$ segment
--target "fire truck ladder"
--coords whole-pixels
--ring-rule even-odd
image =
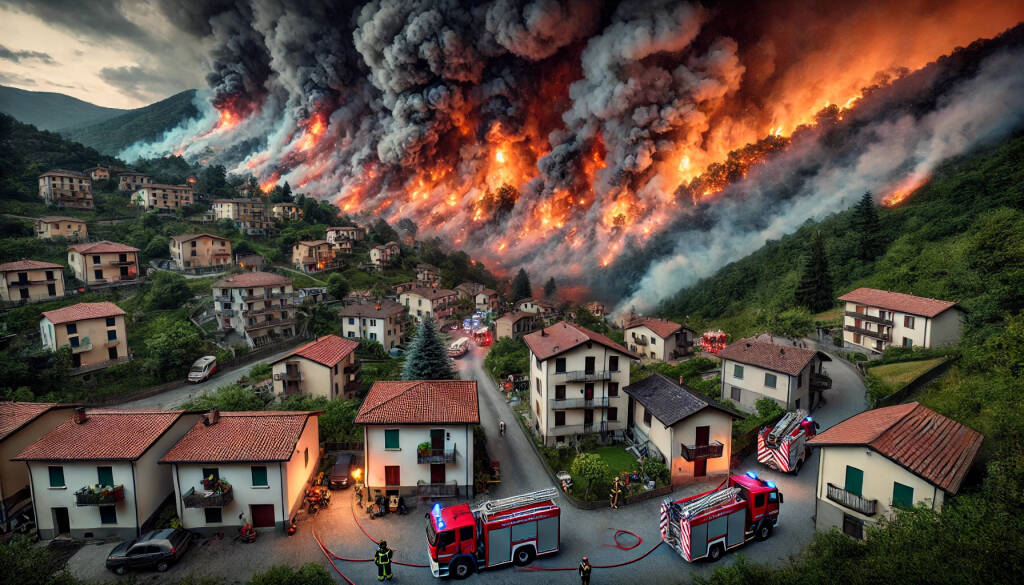
[[[540,490],[502,499],[487,501],[473,511],[479,513],[484,520],[488,520],[491,515],[516,508],[533,504],[552,500],[558,496],[558,489],[551,487]]]
[[[778,422],[769,434],[768,441],[771,444],[776,444],[784,437],[788,436],[793,430],[807,415],[806,411],[800,409],[787,412]]]
[[[678,505],[680,516],[685,518],[689,517],[693,517],[711,508],[730,501],[740,493],[740,488],[736,487],[729,487],[708,494],[700,498]]]

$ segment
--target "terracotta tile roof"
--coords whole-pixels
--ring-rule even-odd
[[[476,424],[480,422],[476,381],[450,380],[432,381],[379,381],[374,383],[364,401],[354,422],[358,424]]]
[[[231,275],[215,282],[211,287],[218,288],[241,288],[265,286],[287,285],[292,283],[291,279],[280,275],[264,272],[247,272],[239,274]]]
[[[45,172],[40,175],[40,177],[47,176],[66,176],[81,177],[85,177],[86,175],[80,172],[70,170],[60,169],[53,169]]]
[[[946,301],[916,296],[908,294],[868,288],[859,288],[840,297],[839,300],[848,301],[894,311],[927,317],[934,317],[953,307],[960,308],[956,302]]]
[[[497,291],[488,288],[484,288],[475,294],[484,294],[488,296],[489,297],[497,295]]]
[[[640,356],[620,345],[606,336],[589,330],[578,325],[564,321],[562,321],[553,325],[527,335],[523,338],[534,355],[541,361],[567,351],[588,341],[592,341],[636,359]]]
[[[122,253],[139,252],[139,249],[119,243],[108,241],[100,241],[96,242],[75,244],[68,247],[68,249],[84,254],[91,253]]]
[[[676,383],[660,373],[656,373],[623,388],[626,393],[642,404],[665,426],[670,426],[709,407],[725,412],[734,418],[744,418],[742,415],[693,389]]]
[[[830,357],[823,353],[813,350],[762,342],[750,338],[739,340],[725,347],[718,355],[722,359],[727,359],[795,376],[818,354],[823,361],[831,361]]]
[[[524,318],[530,318],[532,319],[538,317],[533,313],[519,311],[519,312],[508,313],[498,318],[497,321],[506,321],[512,323],[514,323]]]
[[[28,259],[21,259],[23,260],[0,264],[0,272],[40,269],[46,269],[50,268],[63,269],[62,265],[53,263]]]
[[[326,240],[313,240],[309,241],[300,241],[295,244],[307,247],[312,247],[329,244]]]
[[[317,416],[319,412],[299,411],[241,411],[220,413],[218,422],[208,425],[201,419],[160,459],[160,463],[217,463],[240,462],[277,462],[290,460],[310,416]]]
[[[125,311],[112,302],[97,302],[95,303],[80,303],[59,309],[43,312],[42,315],[55,325],[58,324],[97,318],[102,318],[120,315],[124,315]]]
[[[553,310],[556,308],[555,305],[549,302],[542,299],[528,298],[524,298],[517,302],[515,306],[520,306],[527,303],[531,303],[539,307],[546,309]]]
[[[358,317],[385,318],[397,314],[405,313],[405,307],[397,302],[387,300],[383,300],[378,303],[355,303],[342,307],[339,312],[339,317]]]
[[[434,300],[445,297],[452,296],[457,296],[457,294],[454,290],[426,287],[417,287],[401,293],[404,294],[408,294],[417,295],[430,300]]]
[[[654,334],[664,339],[669,337],[682,329],[682,325],[677,323],[666,320],[650,317],[636,320],[627,325],[626,329],[644,326],[651,330]]]
[[[328,367],[334,366],[354,351],[360,344],[356,341],[342,338],[336,335],[328,335],[317,340],[312,341],[300,347],[275,363],[286,360],[294,356],[299,356],[310,360]]]
[[[217,240],[228,240],[228,238],[223,237],[208,233],[198,233],[194,234],[184,234],[172,236],[170,238],[181,243],[202,237],[208,237]]]
[[[59,461],[102,460],[136,460],[176,422],[186,411],[112,410],[98,409],[87,411],[87,421],[79,425],[69,418],[21,452],[14,460]]]
[[[969,470],[982,444],[983,436],[976,431],[915,402],[867,411],[853,416],[819,434],[807,443],[812,446],[859,445],[867,446],[920,477],[949,493],[956,493],[963,479]]]
[[[66,216],[45,216],[36,218],[36,222],[37,221],[44,223],[56,223],[60,222],[67,221],[82,223],[86,223],[86,220],[79,218],[72,217]]]
[[[4,440],[9,436],[35,419],[45,413],[55,409],[71,408],[75,405],[49,403],[15,402],[0,402],[0,441]]]

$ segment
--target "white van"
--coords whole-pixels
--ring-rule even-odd
[[[201,382],[209,378],[217,369],[216,356],[204,356],[196,361],[191,368],[188,375],[188,382],[195,383]]]

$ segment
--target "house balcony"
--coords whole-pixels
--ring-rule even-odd
[[[230,296],[215,296],[213,297],[214,301],[224,303],[232,303],[233,301],[232,297]]]
[[[832,379],[825,374],[811,373],[810,378],[810,385],[812,389],[821,390],[830,389],[832,386]]]
[[[827,485],[827,498],[832,501],[837,503],[844,507],[868,516],[875,516],[877,505],[877,500],[869,500],[829,483]]]
[[[283,326],[294,325],[294,319],[288,318],[290,319],[276,319],[245,326],[245,331],[254,331]]]
[[[590,424],[564,425],[551,427],[546,434],[549,436],[561,436],[605,432],[609,431],[609,425],[608,421],[600,421]]]
[[[362,365],[361,361],[356,360],[354,363],[346,365],[344,368],[344,372],[351,375],[358,374],[361,370]]]
[[[290,370],[286,370],[286,371],[278,375],[280,380],[287,382],[292,381],[303,381],[303,374],[299,371]]]
[[[601,397],[595,397],[590,399],[582,398],[577,398],[563,399],[555,398],[550,400],[551,406],[554,410],[588,408],[607,408],[609,405],[609,397],[605,396]]]
[[[197,491],[195,487],[190,488],[188,492],[183,495],[182,499],[183,503],[186,508],[218,508],[226,506],[233,501],[233,491],[230,486],[226,490],[217,492],[202,490]]]
[[[610,380],[614,372],[607,370],[597,370],[593,371],[572,371],[564,372],[567,382],[592,382]]]
[[[84,487],[75,492],[75,501],[77,506],[105,505],[114,504],[124,500],[124,485],[117,485],[109,488],[105,487],[98,490],[89,486]]]
[[[648,342],[646,339],[642,338],[634,338],[633,340],[632,338],[632,343],[638,346],[646,346]]]
[[[11,287],[25,287],[34,285],[51,284],[56,282],[55,277],[50,279],[19,280],[10,282],[7,284]]]
[[[93,348],[92,342],[88,338],[84,338],[78,345],[71,345],[72,354],[76,354],[91,351]]]
[[[137,262],[133,259],[127,259],[125,260],[110,260],[107,264],[111,266],[132,266]]]
[[[889,333],[874,331],[849,325],[845,325],[843,330],[868,337],[885,341],[891,341],[893,336]]]
[[[271,314],[279,313],[283,310],[287,309],[289,307],[280,306],[276,307],[266,307],[259,309],[240,311],[241,315],[245,317],[256,317]]]
[[[263,291],[258,293],[254,293],[249,295],[242,295],[242,299],[247,300],[262,300],[268,297]]]
[[[722,457],[724,446],[720,441],[713,441],[707,445],[681,445],[681,456],[687,461],[694,461],[704,459],[712,459]]]
[[[845,316],[890,327],[894,327],[894,321],[891,319],[886,319],[879,317],[850,311],[846,311]]]
[[[434,449],[430,449],[426,451],[417,451],[417,463],[422,464],[447,464],[456,462],[456,449],[454,446],[450,448]]]
[[[215,309],[215,315],[223,317],[231,317],[236,316],[240,312],[230,309]]]

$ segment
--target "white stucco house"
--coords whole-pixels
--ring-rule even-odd
[[[331,399],[340,398],[353,398],[356,394],[359,384],[357,378],[360,367],[360,362],[354,353],[360,343],[350,339],[344,339],[336,335],[327,335],[305,344],[287,355],[272,363],[273,387],[276,394],[283,395],[303,394]]]
[[[843,335],[844,345],[866,349],[879,354],[891,346],[931,348],[957,344],[960,340],[966,311],[955,302],[916,296],[902,293],[866,288],[859,288],[838,298],[844,302]]]
[[[652,317],[632,319],[626,326],[624,334],[625,345],[631,350],[649,359],[661,361],[669,361],[691,353],[695,335],[693,331],[675,322]]]
[[[722,383],[721,399],[730,401],[745,412],[756,412],[756,402],[764,397],[775,400],[783,410],[806,409],[811,411],[818,403],[818,394],[831,386],[831,381],[823,367],[823,362],[831,361],[830,357],[822,352],[765,342],[751,338],[740,340],[723,348],[718,356],[722,361],[721,379]]]

